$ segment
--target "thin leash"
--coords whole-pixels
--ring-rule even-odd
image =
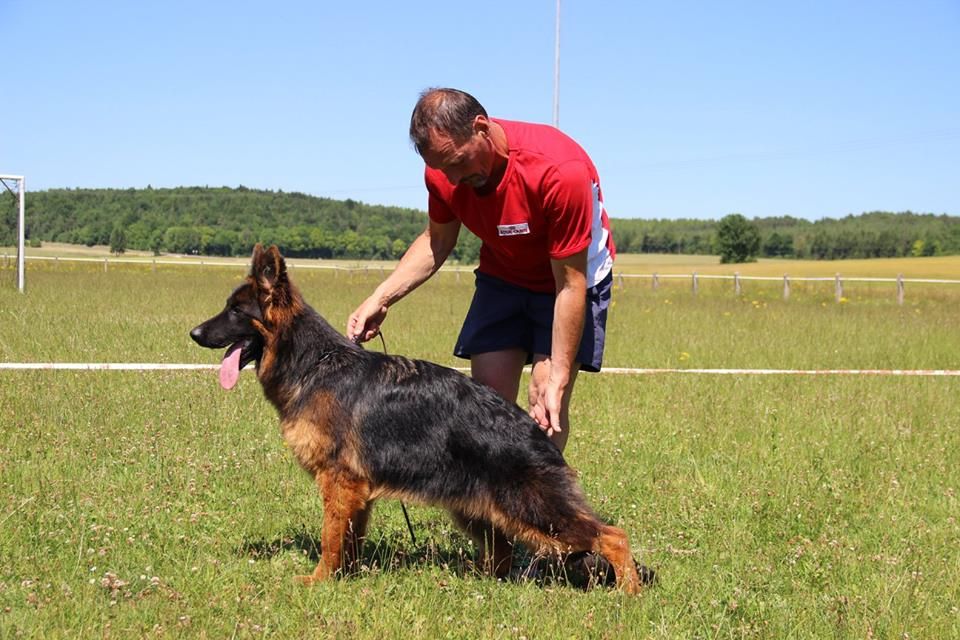
[[[404,502],[401,499],[400,504],[413,544],[416,545],[417,541],[415,535],[413,527]],[[378,331],[378,335],[380,338],[382,345],[384,354],[388,356],[388,353],[384,337],[382,331]]]

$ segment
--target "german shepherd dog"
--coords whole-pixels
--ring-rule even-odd
[[[326,579],[351,566],[361,549],[373,501],[386,497],[444,507],[479,546],[483,569],[502,578],[510,571],[511,554],[509,539],[517,539],[538,554],[562,555],[583,552],[598,554],[614,569],[618,588],[633,595],[642,585],[624,531],[602,522],[588,505],[574,473],[555,446],[527,413],[489,388],[456,371],[430,362],[366,351],[333,329],[304,299],[288,277],[284,260],[275,245],[266,250],[258,243],[253,252],[251,271],[245,282],[231,293],[222,312],[193,329],[189,335],[201,346],[214,349],[227,348],[220,370],[220,382],[226,389],[236,384],[240,368],[253,361],[266,397],[278,411],[282,433],[301,466],[314,478],[323,497],[321,557],[313,574],[297,578],[307,584]]]

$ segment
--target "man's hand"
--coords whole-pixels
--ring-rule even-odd
[[[579,366],[576,362],[576,355],[583,331],[586,307],[586,270],[587,249],[562,260],[551,260],[557,291],[552,332],[552,347],[550,356],[534,354],[529,395],[531,416],[561,450],[568,434],[558,435],[569,426],[567,409]]]
[[[530,414],[549,438],[562,431],[560,419],[564,396],[564,390],[558,385],[552,381],[548,381],[547,385],[538,396],[535,402],[531,405]]]
[[[365,342],[375,337],[387,315],[388,307],[400,300],[434,274],[444,262],[456,244],[461,222],[437,223],[431,219],[427,228],[411,245],[391,274],[350,316],[347,323],[346,337],[356,342]]]
[[[378,334],[387,314],[388,308],[372,295],[360,305],[349,317],[346,334],[347,338],[356,342],[367,342]]]

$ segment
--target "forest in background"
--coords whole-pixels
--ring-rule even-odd
[[[26,193],[26,238],[34,247],[46,241],[86,245],[109,245],[118,252],[130,249],[167,253],[232,256],[247,256],[255,242],[275,244],[290,257],[380,259],[398,259],[427,224],[424,211],[311,196],[301,193],[240,188],[183,187],[168,189],[54,189]],[[750,219],[760,238],[759,256],[810,259],[836,259],[960,254],[960,216],[879,211],[813,221],[786,216]],[[618,252],[626,253],[718,254],[718,219],[611,219]],[[12,201],[0,206],[0,246],[16,245],[16,208]],[[465,230],[452,258],[465,263],[477,261],[480,241]]]

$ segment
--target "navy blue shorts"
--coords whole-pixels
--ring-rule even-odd
[[[476,290],[454,350],[455,356],[468,359],[474,354],[518,348],[528,352],[527,362],[531,363],[533,354],[551,355],[551,349],[555,294],[534,292],[505,282],[476,270]],[[612,272],[595,286],[588,289],[584,329],[576,359],[582,371],[597,372],[601,367],[605,338],[605,327],[612,286]]]

